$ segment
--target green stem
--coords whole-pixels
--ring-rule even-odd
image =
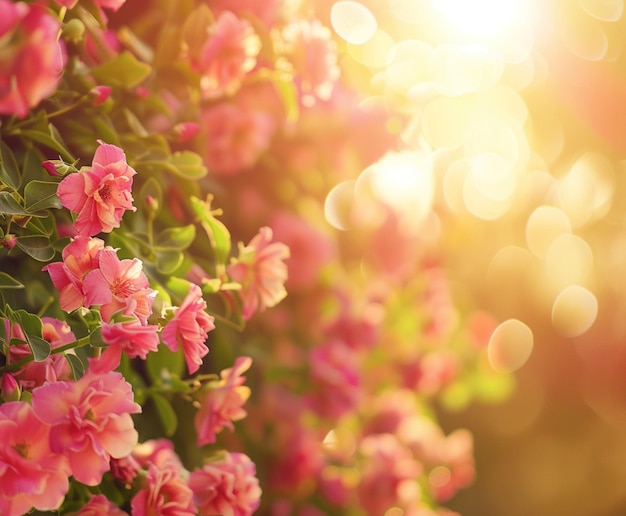
[[[66,351],[83,347],[89,344],[90,340],[89,336],[87,336],[70,343],[66,344],[58,347],[51,350],[51,355],[56,354],[62,353]],[[0,368],[0,373],[9,372],[14,371],[31,362],[34,360],[34,356],[31,355],[16,362],[11,363],[4,366]]]

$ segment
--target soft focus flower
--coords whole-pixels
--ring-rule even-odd
[[[38,417],[50,426],[50,447],[56,453],[63,454],[68,457],[73,476],[80,482],[89,485],[96,485],[100,483],[103,474],[110,469],[109,461],[111,457],[118,458],[128,455],[137,443],[138,435],[130,414],[141,412],[141,407],[133,401],[133,392],[130,384],[126,382],[121,374],[114,372],[99,374],[89,370],[75,382],[63,381],[45,384],[35,389],[32,396],[33,406]]]
[[[252,365],[252,359],[248,357],[238,357],[233,367],[222,371],[220,382],[210,382],[206,389],[199,396],[200,407],[195,417],[194,421],[197,434],[197,445],[201,446],[215,442],[216,434],[226,426],[232,431],[234,427],[232,422],[240,420],[246,416],[246,412],[242,407],[250,395],[250,389],[243,385],[245,378],[241,376]]]
[[[169,468],[179,473],[184,470],[183,465],[175,451],[173,442],[163,437],[158,439],[152,439],[139,444],[132,450],[132,457],[140,467],[147,469],[150,464],[153,464],[160,469]]]
[[[183,351],[187,365],[190,374],[196,373],[202,363],[202,358],[210,351],[205,343],[209,331],[214,329],[214,318],[205,312],[207,304],[202,297],[201,289],[197,285],[192,284],[188,293],[180,307],[175,308],[174,317],[167,323],[162,332],[162,341],[173,351],[179,350],[179,345]]]
[[[319,20],[300,20],[292,22],[285,27],[282,34],[286,49],[286,56],[294,68],[295,75],[301,89],[305,105],[311,105],[315,103],[316,98],[326,100],[330,98],[334,84],[339,77],[339,68],[337,64],[337,50],[329,29],[321,24]]]
[[[107,372],[113,370],[119,366],[122,354],[123,352],[130,358],[140,358],[145,360],[149,352],[158,350],[159,338],[157,332],[159,326],[153,325],[142,325],[138,320],[115,323],[103,323],[101,330],[102,340],[108,344],[107,348],[97,360],[90,360],[90,366],[95,370],[102,372]]]
[[[120,509],[111,502],[102,494],[98,494],[93,496],[74,516],[128,516],[128,513]]]
[[[149,287],[149,282],[142,270],[142,262],[137,258],[119,260],[115,250],[108,248],[101,251],[98,257],[98,268],[90,272],[84,279],[83,286],[87,306],[102,305],[100,310],[103,321],[108,322],[115,313],[122,312],[125,316],[136,316],[142,324],[146,324],[151,313],[153,301],[157,292]]]
[[[271,137],[275,128],[275,124],[269,113],[230,102],[222,102],[211,106],[203,111],[201,118],[205,131],[206,152],[205,156],[208,167],[211,172],[224,175],[234,175],[253,166],[269,146]]]
[[[63,42],[57,40],[60,25],[57,19],[47,13],[43,5],[0,0],[0,40],[2,44],[0,55],[0,114],[15,115],[21,118],[26,116],[29,109],[38,105],[40,101],[50,96],[57,88],[61,76],[65,53]]]
[[[285,261],[289,271],[289,276],[286,282],[287,289],[303,289],[311,287],[318,281],[320,272],[324,266],[336,258],[337,254],[334,243],[329,237],[315,228],[306,220],[288,212],[281,211],[274,213],[271,219],[271,227],[276,238],[288,246],[291,255]]]
[[[197,512],[193,503],[193,494],[186,481],[172,468],[161,468],[151,463],[148,467],[148,473],[145,481],[147,485],[138,491],[131,501],[132,516],[195,516]]]
[[[78,214],[75,224],[77,231],[88,236],[92,236],[102,232],[110,232],[115,228],[119,227],[122,216],[126,210],[137,210],[132,204],[133,200],[131,192],[135,170],[128,165],[123,150],[115,146],[99,141],[99,146],[96,150],[91,168],[82,168],[79,173],[70,174],[64,178],[58,186],[57,193],[64,207]]]
[[[89,93],[91,98],[92,106],[99,106],[105,103],[111,95],[112,89],[110,86],[99,85],[92,88]]]
[[[70,312],[85,305],[85,294],[83,288],[83,280],[88,273],[99,267],[99,253],[104,247],[104,242],[98,238],[92,238],[82,235],[78,235],[62,250],[62,262],[55,262],[44,266],[42,270],[47,271],[54,285],[60,292],[59,300],[61,308],[67,312]]]
[[[17,242],[17,238],[15,234],[6,234],[0,241],[0,245],[10,250],[14,248]]]
[[[190,472],[189,485],[193,493],[193,498],[202,516],[220,515],[225,516],[249,516],[259,507],[261,491],[256,474],[255,464],[245,454],[225,452],[224,458],[208,463],[203,468]]]
[[[332,419],[338,419],[347,412],[354,409],[362,396],[362,392],[358,360],[355,352],[341,341],[337,340],[331,340],[314,348],[309,355],[311,381],[314,387],[311,396],[311,406],[320,416]]]
[[[111,10],[115,12],[121,8],[125,4],[126,0],[94,0],[94,2],[98,7],[102,8],[106,8]]]
[[[175,135],[178,142],[185,142],[195,137],[201,130],[199,124],[192,122],[182,122],[177,124],[173,127],[173,131]]]
[[[15,377],[19,382],[21,387],[26,390],[31,390],[41,385],[45,382],[54,382],[60,380],[69,380],[72,375],[72,370],[66,358],[61,354],[52,354],[42,361],[33,361],[29,362],[14,372]],[[52,349],[74,342],[76,338],[70,327],[66,322],[53,318],[43,317],[42,337],[50,344]],[[30,347],[26,344],[10,346],[10,361],[15,362],[31,355]],[[70,349],[67,353],[74,353]]]
[[[214,25],[210,30],[210,35],[200,50],[197,59],[192,59],[191,64],[192,68],[201,74],[200,87],[205,98],[212,98],[235,92],[244,76],[256,66],[256,58],[261,48],[261,42],[252,25],[248,20],[239,18],[230,11],[223,11],[217,18]]]
[[[289,248],[280,242],[272,242],[273,236],[272,228],[262,227],[257,235],[251,240],[247,246],[239,245],[239,255],[228,268],[228,274],[235,281],[241,283],[242,287],[240,292],[243,302],[243,317],[246,321],[257,311],[262,311],[279,303],[287,294],[284,285],[287,278],[287,266],[283,261],[289,257]]]
[[[51,450],[49,437],[50,427],[38,419],[30,405],[26,402],[14,401],[0,405],[0,483],[0,513],[4,516],[19,516],[28,512],[33,507],[43,511],[54,510],[60,506],[69,488],[68,479],[71,473],[65,456],[57,454]]]
[[[358,487],[358,494],[360,505],[369,516],[378,516],[386,513],[389,508],[410,506],[421,497],[417,480],[422,471],[422,465],[416,461],[408,449],[402,445],[393,434],[381,434],[366,437],[361,441],[359,449],[364,461],[361,471],[361,480]]]
[[[280,8],[285,0],[265,0],[261,2],[257,0],[209,0],[208,4],[214,13],[219,14],[225,11],[230,11],[238,15],[251,15],[269,27],[276,21]]]

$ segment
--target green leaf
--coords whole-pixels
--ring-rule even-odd
[[[166,288],[172,292],[175,296],[183,300],[189,292],[191,284],[191,282],[182,278],[171,276],[167,280],[165,284]]]
[[[42,338],[43,323],[39,317],[24,310],[18,310],[9,314],[10,319],[20,325],[23,331],[30,349],[33,355],[35,361],[42,361],[50,356],[51,350],[50,344]]]
[[[64,144],[55,137],[59,134],[54,127],[50,123],[47,133],[40,130],[31,129],[21,130],[17,130],[15,131],[17,135],[31,139],[48,147],[58,152],[61,158],[66,162],[73,163],[76,161]]]
[[[155,243],[155,250],[165,250],[170,249],[183,250],[189,247],[196,237],[196,230],[195,225],[191,224],[186,226],[177,228],[168,228],[157,235]]]
[[[30,215],[9,192],[5,191],[0,191],[0,213],[4,214],[13,215],[21,215],[26,216]]]
[[[174,273],[183,262],[184,256],[182,252],[178,250],[168,250],[166,251],[162,251],[157,253],[157,269],[163,274],[168,275]]]
[[[123,111],[128,125],[133,133],[142,138],[149,136],[148,132],[136,116],[128,109],[124,107]]]
[[[18,289],[25,288],[23,284],[8,274],[0,271],[0,289]]]
[[[149,353],[146,359],[146,367],[149,375],[153,383],[160,384],[169,383],[169,379],[171,375],[175,375],[179,376],[184,373],[185,365],[184,357],[180,349],[176,352],[170,350],[167,346],[160,344],[157,352]]]
[[[191,151],[180,151],[173,153],[169,160],[170,165],[167,169],[179,176],[186,179],[195,180],[202,178],[208,173],[208,171],[204,164],[201,156]]]
[[[100,84],[129,89],[133,89],[146,79],[150,75],[152,68],[147,64],[139,61],[129,51],[124,51],[116,57],[104,63],[91,71],[91,73],[98,83]]]
[[[165,431],[166,436],[170,437],[175,433],[178,423],[177,416],[170,402],[163,396],[157,393],[153,393],[151,396],[156,408],[156,410]]]
[[[46,360],[50,356],[51,352],[51,347],[49,343],[41,337],[26,334],[27,341],[35,361],[40,362]]]
[[[56,182],[36,181],[31,181],[25,186],[24,193],[26,209],[30,212],[34,212],[51,208],[60,209],[63,207],[60,200],[56,194],[58,185]]]
[[[44,170],[42,164],[44,157],[40,151],[34,147],[29,147],[24,156],[22,168],[23,172],[22,182],[27,185],[30,181],[36,180],[41,178]]]
[[[102,338],[101,332],[101,328],[99,327],[92,331],[89,335],[89,345],[92,347],[96,347],[101,348],[108,347],[108,343],[105,342]]]
[[[194,196],[190,198],[192,209],[198,217],[201,224],[208,236],[218,264],[225,265],[230,256],[231,246],[231,237],[229,232],[225,225],[214,216],[221,215],[221,210],[212,210],[210,205],[212,200],[211,196],[207,197],[207,201],[202,201]]]
[[[80,379],[84,374],[86,370],[86,365],[77,355],[70,353],[63,353],[63,355],[66,359],[72,371],[72,375],[75,381],[76,380]]]
[[[209,36],[208,29],[214,24],[215,20],[211,11],[206,5],[202,4],[189,14],[182,26],[182,37],[188,48],[190,56],[193,58],[199,57],[204,44]]]
[[[18,237],[15,244],[24,252],[33,258],[38,261],[45,262],[49,261],[55,256],[55,251],[50,244],[49,238],[47,237],[35,235],[24,236]]]
[[[5,183],[16,190],[19,188],[21,181],[21,174],[16,160],[11,150],[4,142],[0,141],[0,176]]]

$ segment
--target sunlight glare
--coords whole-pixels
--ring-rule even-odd
[[[431,0],[436,9],[440,11],[450,22],[460,30],[470,36],[488,36],[496,34],[507,28],[520,13],[520,6],[518,0]]]

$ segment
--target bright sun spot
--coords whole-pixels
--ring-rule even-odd
[[[434,6],[458,29],[471,36],[491,36],[507,28],[520,13],[520,0],[431,0]]]

